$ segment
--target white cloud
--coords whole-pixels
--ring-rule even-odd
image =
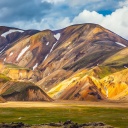
[[[128,0],[124,0],[126,1],[120,1],[119,4],[120,7],[127,6],[128,6]]]
[[[73,21],[74,25],[76,23],[80,24],[78,23],[95,23],[99,24],[104,18],[103,15],[96,12],[95,11],[91,12],[87,10],[85,10],[82,12],[77,16],[73,19]]]
[[[11,24],[10,25],[10,26],[14,26],[21,29],[36,29],[40,30],[49,29],[55,30],[63,28],[68,26],[72,24],[69,18],[70,17],[66,17],[62,18],[64,17],[57,18],[52,17],[48,18],[43,18],[40,22],[34,21],[36,20],[30,21],[25,21],[27,22],[22,21],[14,22]]]
[[[94,23],[99,24],[108,29],[122,36],[123,37],[128,39],[128,7],[124,7],[119,9],[118,9],[110,15],[104,16],[94,11],[92,12],[85,10],[79,14],[79,15],[74,18],[71,24],[88,23]]]
[[[103,10],[113,10],[119,7],[119,1],[117,0],[65,0],[65,3],[69,6],[76,9],[78,8],[82,8],[80,7],[86,8],[86,9],[91,11],[96,10],[94,11]],[[125,0],[120,0],[120,2],[123,1]]]
[[[128,39],[128,6],[125,6],[121,8],[114,11],[112,14],[104,16],[95,11],[92,11],[84,10],[81,12],[75,17],[71,20],[70,17],[62,17],[64,16],[58,18],[53,16],[49,17],[47,17],[43,18],[40,22],[34,21],[36,20],[30,21],[29,21],[23,22],[25,21],[18,22],[14,22],[10,24],[10,26],[14,26],[19,28],[32,29],[40,29],[38,30],[50,29],[54,30],[63,28],[73,24],[88,23],[94,23],[99,24],[108,29],[114,32],[127,39]]]
[[[64,2],[66,0],[42,0],[42,2],[47,1],[45,2],[57,4],[58,3]]]
[[[82,3],[81,0],[75,0],[71,1],[73,0],[68,0],[67,3],[69,3],[70,6],[80,6],[84,4],[85,5],[92,3],[93,4],[98,2],[102,2],[102,0],[82,0]]]

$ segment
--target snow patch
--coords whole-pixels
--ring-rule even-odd
[[[45,60],[48,58],[49,54],[47,54],[44,59]]]
[[[22,30],[10,29],[10,30],[6,32],[1,35],[2,36],[6,38],[7,35],[12,33],[15,32],[20,32],[21,33],[25,31]]]
[[[47,42],[46,45],[49,45],[49,42]]]
[[[60,33],[58,33],[53,36],[55,37],[58,41],[60,37]]]
[[[50,51],[45,57],[43,61],[47,59],[49,55],[53,50],[58,41],[54,44],[53,45]]]
[[[29,49],[30,45],[28,46],[27,46],[23,49],[22,50],[18,56],[16,60],[18,61],[21,56]]]
[[[121,43],[117,42],[114,42],[117,44],[123,47],[127,47],[127,46]]]
[[[3,60],[6,61],[6,58]]]
[[[12,52],[8,55],[11,56],[13,55],[13,52]]]
[[[126,66],[123,67],[127,69],[128,67]]]
[[[46,91],[48,88],[45,88]]]
[[[5,50],[8,45],[6,45],[0,52],[1,53]]]
[[[52,52],[54,48],[58,41],[54,44],[53,43],[52,49],[51,47],[50,54]]]
[[[38,64],[37,62],[33,67],[33,71],[36,67],[37,69]]]

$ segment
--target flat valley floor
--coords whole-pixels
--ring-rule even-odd
[[[51,107],[49,108],[56,107],[63,107],[61,108],[65,107],[63,108],[67,107],[65,108],[81,107],[79,106],[84,107],[104,107],[119,108],[128,108],[128,102],[122,101],[99,101],[95,102],[91,101],[93,102],[89,101],[76,101],[66,100],[68,101],[64,100],[57,100],[59,101],[47,102],[44,101],[40,102],[27,102],[11,101],[3,103],[0,103],[0,108],[4,108],[13,107],[11,108],[20,107],[26,108],[33,107],[47,107],[45,108],[49,107],[47,108]]]
[[[10,102],[0,103],[0,123],[5,122],[5,123],[18,122],[22,122],[26,124],[41,124],[55,122],[55,123],[60,121],[64,122],[67,120],[71,120],[74,122],[80,123],[97,122],[102,122],[109,125],[120,128],[128,128],[128,102],[116,101],[100,101],[96,102],[84,101],[61,101],[57,100],[59,101],[47,102]]]

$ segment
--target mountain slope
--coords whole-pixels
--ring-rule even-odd
[[[112,56],[110,57],[106,60],[105,61],[103,64],[106,65],[114,66],[117,67],[122,66],[126,68],[127,68],[128,64],[128,48],[126,48],[118,52]]]
[[[4,53],[3,52],[14,44],[16,43],[14,42],[30,36],[37,33],[38,32],[40,31],[36,30],[23,30],[16,28],[7,27],[3,26],[0,26],[0,54]]]
[[[0,57],[1,61],[0,66],[0,72],[9,77],[16,80],[25,82],[32,81],[37,85],[32,86],[36,91],[41,89],[45,90],[48,95],[55,99],[74,100],[96,100],[119,99],[127,99],[127,91],[128,84],[127,80],[128,76],[127,75],[128,57],[127,53],[128,49],[128,41],[124,39],[116,34],[96,24],[80,24],[76,25],[73,25],[60,30],[52,31],[51,30],[35,31],[36,30],[27,31],[19,29],[11,28],[11,33],[9,33],[10,29],[5,27],[0,28],[1,35],[0,39],[7,41],[1,44],[1,50],[4,44],[5,49],[1,52]],[[12,97],[3,95],[5,99],[13,99],[19,100],[23,92],[27,95],[30,92],[25,90],[31,90],[31,86],[24,85],[23,87],[23,91],[21,90],[16,93]],[[16,86],[19,88],[18,84],[15,85],[16,81],[8,88],[12,93],[17,91],[13,88]],[[112,84],[110,78],[113,78]],[[119,77],[120,81],[117,81]],[[42,93],[39,93],[42,97]],[[15,35],[19,34],[19,36]],[[40,95],[36,95],[37,97]]]
[[[120,71],[116,71],[116,73],[112,68],[110,75],[106,74],[106,77],[100,78],[102,67],[95,67],[92,71],[92,69],[88,71],[83,69],[79,71],[74,73],[71,77],[61,82],[54,87],[48,91],[49,96],[56,99],[61,99],[68,100],[66,99],[77,100],[95,100],[116,99],[120,99],[127,96],[128,94],[128,69],[125,69]]]
[[[16,44],[11,47],[2,54],[1,57],[4,61],[9,63],[13,63],[20,66],[24,67],[28,67],[33,69],[34,70],[46,57],[47,53],[49,53],[53,46],[56,41],[56,39],[53,34],[50,30],[46,30],[38,33],[32,36],[21,40],[17,42],[16,43]]]
[[[0,72],[6,76],[7,77],[11,78],[13,80],[18,80],[27,81],[36,82],[42,78],[39,71],[28,69],[30,68],[27,68],[15,65],[16,64],[8,63],[0,61]]]
[[[76,71],[84,68],[85,69],[89,69],[95,66],[100,65],[107,59],[119,51],[123,49],[128,46],[128,41],[122,38],[108,30],[98,25],[92,24],[84,24],[82,25],[76,25],[70,26],[62,30],[61,29],[60,37],[53,51],[45,61],[44,60],[42,64],[40,64],[39,68],[42,72],[43,76],[42,80],[37,83],[41,88],[50,88],[46,90],[48,91],[53,87],[51,86],[55,87],[57,83],[61,82],[62,80],[68,78],[61,76],[64,78],[55,84],[56,81],[50,82],[49,78],[54,79],[54,76],[49,74],[54,74],[54,72],[58,71],[60,75],[62,71],[65,70],[68,72],[76,72]],[[126,46],[125,47],[118,44],[116,43],[119,42]],[[60,79],[59,75],[56,79],[56,80]],[[49,84],[44,84],[47,83]]]
[[[52,101],[52,99],[41,89],[33,83],[29,82],[25,80],[24,81],[22,80],[23,81],[10,80],[12,79],[8,77],[4,74],[0,74],[0,102],[11,101]],[[14,75],[13,73],[12,75]]]

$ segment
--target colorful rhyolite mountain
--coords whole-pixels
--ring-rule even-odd
[[[78,25],[74,25],[60,30],[55,31],[47,30],[42,31],[34,30],[23,30],[15,28],[3,27],[5,26],[0,27],[0,82],[0,93],[1,99],[9,100],[44,101],[50,101],[58,99],[69,100],[124,100],[128,101],[128,41],[116,34],[98,25],[94,24],[82,24]]]

